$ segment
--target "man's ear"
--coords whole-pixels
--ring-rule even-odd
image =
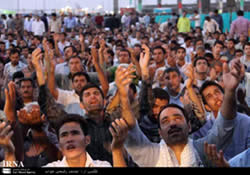
[[[210,107],[206,104],[204,105],[206,110],[206,111],[211,112],[212,111]]]
[[[84,143],[86,147],[90,144],[91,140],[91,138],[88,134],[86,137],[85,135],[84,142]]]

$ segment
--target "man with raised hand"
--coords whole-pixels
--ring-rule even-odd
[[[225,94],[223,103],[217,119],[210,133],[205,137],[194,141],[188,138],[188,133],[190,129],[190,125],[185,111],[180,106],[173,104],[168,105],[164,108],[163,108],[158,116],[159,128],[159,132],[163,140],[158,144],[150,142],[143,134],[140,130],[137,123],[135,126],[130,126],[130,131],[125,145],[128,152],[139,166],[156,167],[177,167],[182,166],[195,167],[203,165],[207,166],[208,164],[204,150],[204,143],[215,144],[218,148],[223,150],[230,144],[233,133],[234,125],[234,118],[236,117],[235,90],[239,83],[243,72],[244,72],[244,68],[239,61],[233,63],[230,72],[226,64],[224,66],[224,71],[223,78],[226,81],[225,86]],[[148,54],[142,59],[149,59]],[[129,117],[125,116],[124,119],[127,121]]]

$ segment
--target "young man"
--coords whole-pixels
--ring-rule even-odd
[[[181,82],[182,77],[181,76],[180,71],[176,68],[169,68],[165,70],[164,75],[163,75],[166,82],[166,89],[165,89],[168,93],[170,97],[170,99],[169,103],[171,104],[172,103],[180,105],[178,106],[183,106],[183,105],[180,100],[180,96],[181,92],[184,87],[184,86]]]
[[[229,39],[227,42],[227,51],[223,54],[228,58],[228,62],[230,62],[235,56],[235,49],[236,51],[235,46],[236,43],[234,39]]]
[[[153,56],[154,64],[149,67],[149,68],[150,77],[154,77],[155,73],[155,72],[158,68],[166,66],[165,63],[165,56],[166,52],[165,49],[160,46],[157,46],[153,48]]]
[[[207,59],[203,57],[197,57],[194,62],[193,67],[194,65],[194,73],[196,84],[199,88],[201,87],[203,83],[207,80],[210,80],[210,77],[208,76],[209,68],[210,67],[209,63]]]
[[[207,117],[207,121],[205,125],[198,131],[194,133],[194,137],[195,139],[205,137],[217,120],[219,111],[220,110],[222,106],[223,100],[225,98],[224,91],[217,83],[210,81],[206,81],[203,85],[200,90],[206,110],[211,112],[211,114]],[[249,133],[250,133],[249,127],[250,123],[250,119],[247,115],[240,113],[236,112],[236,116],[234,128],[233,138],[230,144],[224,151],[226,159],[228,160],[246,149],[250,146],[250,137]],[[228,81],[230,80],[225,80]]]
[[[62,160],[59,160],[48,164],[44,167],[109,167],[111,166],[108,162],[104,161],[94,161],[87,152],[86,149],[87,146],[90,142],[90,138],[88,134],[88,126],[87,121],[85,121],[82,117],[75,114],[68,114],[65,118],[61,120],[57,127],[56,131],[59,141],[59,146],[60,150],[64,156]]]
[[[241,63],[243,63],[246,67],[246,71],[248,69],[249,71],[250,67],[250,42],[247,42],[244,46],[243,48],[244,52],[244,56],[240,59]]]
[[[222,51],[223,51],[224,46],[223,42],[219,41],[215,41],[214,46],[213,44],[212,53],[215,61],[216,60],[220,60]]]
[[[18,71],[20,71],[25,67],[27,67],[27,65],[23,63],[19,60],[20,58],[20,54],[19,50],[15,49],[12,49],[10,52],[10,62],[6,64],[5,63],[4,70],[4,75],[5,79],[10,80],[11,80],[11,78],[13,74],[14,73]]]

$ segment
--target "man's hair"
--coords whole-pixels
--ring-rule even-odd
[[[86,78],[87,82],[90,82],[90,78],[88,74],[89,73],[83,72],[77,72],[73,74],[72,78],[72,82],[73,82],[75,77],[80,76],[84,76]]]
[[[57,16],[56,13],[53,13],[50,15],[56,17]]]
[[[80,95],[80,101],[83,102],[83,97],[84,91],[85,91],[91,88],[95,88],[98,89],[101,94],[104,100],[104,94],[101,88],[97,85],[91,82],[87,83],[82,89]]]
[[[244,12],[242,10],[238,10],[240,11],[237,11],[237,15],[240,16],[244,16]]]
[[[152,91],[153,95],[155,99],[167,100],[169,104],[169,102],[170,98],[168,93],[164,89],[157,87],[158,88],[154,88]]]
[[[205,60],[207,62],[208,68],[210,65],[208,61],[205,57],[196,57],[196,59],[194,61],[193,66],[196,67],[197,61],[200,60]]]
[[[218,44],[223,46],[224,48],[224,43],[222,41],[218,40],[216,40],[213,46],[216,46]]]
[[[71,56],[68,61],[70,61],[72,59],[77,58],[81,61],[82,61],[81,57],[80,57],[76,55],[77,56]]]
[[[73,53],[78,53],[76,48],[72,45],[68,45],[70,46],[67,46],[63,49],[64,53],[67,48],[72,48]]]
[[[164,55],[166,52],[164,48],[160,46],[157,46],[153,48],[153,51],[157,49],[161,49],[163,52]]]
[[[192,38],[190,36],[186,36],[188,37],[185,37],[184,42],[191,40],[192,42]]]
[[[177,50],[178,53],[178,50],[184,50],[185,53],[186,51],[187,50],[183,47],[178,47]]]
[[[67,123],[74,122],[79,124],[83,132],[83,133],[85,136],[88,135],[88,125],[86,120],[81,116],[77,114],[68,114],[65,116],[60,120],[58,122],[56,125],[56,134],[59,140],[60,136],[59,138],[59,131],[62,126]]]
[[[16,48],[14,48],[10,50],[10,55],[12,55],[18,53],[19,57],[20,55],[20,51]]]
[[[235,45],[236,43],[235,39],[231,38],[227,41],[232,41]]]
[[[200,93],[202,97],[203,103],[206,104],[207,104],[206,100],[203,94],[203,92],[207,87],[211,86],[215,86],[219,88],[224,95],[224,90],[220,85],[213,81],[205,81],[202,85],[200,89]]]
[[[166,73],[175,72],[179,75],[180,75],[180,72],[178,68],[174,67],[171,67],[167,68],[164,72],[164,76]]]
[[[127,52],[129,56],[130,58],[131,56],[131,55],[129,51],[130,50],[125,49],[127,48],[123,48],[119,51],[122,52]]]
[[[180,94],[181,97],[183,97],[187,89],[186,85],[182,90]],[[198,90],[199,92],[199,87],[195,85],[192,85],[192,88]]]
[[[239,52],[242,53],[244,53],[243,50],[239,49],[236,49],[235,52],[235,54]]]
[[[15,79],[20,78],[24,78],[24,73],[22,71],[18,71],[14,73],[12,77],[12,81],[15,81]]]
[[[246,46],[250,46],[250,42],[246,42],[243,46],[243,50],[244,50]]]
[[[213,54],[209,52],[208,52],[206,53],[205,53],[204,57],[208,57],[212,59],[213,61],[214,57]]]
[[[189,122],[189,118],[184,108],[176,104],[169,104],[165,106],[160,110],[160,111],[157,118],[158,128],[160,129],[161,128],[160,123],[160,116],[162,112],[163,111],[167,108],[174,107],[172,108],[177,108],[183,113],[184,117],[185,118],[187,123]]]
[[[20,88],[22,83],[22,82],[26,81],[30,81],[33,88],[35,88],[35,84],[32,78],[23,77],[25,78],[21,78],[18,82]]]

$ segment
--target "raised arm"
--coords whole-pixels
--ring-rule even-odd
[[[45,78],[43,73],[42,66],[40,60],[42,57],[41,49],[39,48],[38,48],[32,52],[32,62],[34,65],[36,72],[38,82],[39,86],[45,85]],[[53,97],[57,100],[58,98],[58,91],[55,86],[55,72],[54,74],[55,68],[55,64],[51,61],[53,60],[49,59],[49,65],[50,69],[48,71],[47,69],[48,75],[48,87]]]
[[[45,78],[43,72],[41,62],[41,58],[42,60],[43,55],[40,48],[35,49],[32,53],[32,64],[33,64],[36,71],[37,80],[39,85],[39,86],[44,85],[45,85]]]
[[[129,51],[131,55],[131,59],[132,63],[136,66],[136,73],[140,78],[141,76],[141,70],[140,65],[137,59],[136,60],[135,52],[133,48],[128,48]]]
[[[113,123],[112,121],[112,125],[109,129],[110,133],[111,131],[112,137],[113,137],[111,146],[113,161],[113,167],[127,167],[124,157],[124,143],[126,138],[128,134],[128,126],[125,120],[123,119],[116,119]]]
[[[62,53],[61,55],[58,45],[59,39],[59,34],[57,33],[56,32],[53,36],[54,43],[55,47],[55,55],[59,57],[62,57]]]
[[[134,67],[133,69],[133,64],[130,64],[128,68],[123,68],[125,67],[120,66],[117,68],[115,78],[115,82],[117,86],[119,95],[120,97],[120,101],[122,113],[122,116],[126,121],[130,129],[134,128],[136,120],[135,121],[135,117],[132,111],[129,99],[128,90],[129,92],[129,86],[135,76],[133,74],[135,71]]]
[[[15,83],[12,81],[10,81],[8,85],[8,89],[5,89],[5,98],[6,96],[5,102],[4,111],[6,115],[7,120],[6,121],[10,124],[11,128],[14,133],[12,140],[13,143],[16,147],[15,156],[17,160],[22,161],[23,159],[24,154],[23,151],[23,140],[22,129],[19,124],[18,120],[16,118],[16,107],[15,109],[16,103],[16,96]]]
[[[54,123],[58,120],[56,119],[63,117],[66,113],[59,104],[56,103],[54,98],[51,96],[53,96],[50,92],[46,86],[41,64],[39,60],[40,60],[42,56],[40,48],[37,48],[32,54],[32,59],[33,57],[32,63],[33,63],[36,70],[36,72],[39,88],[39,95],[38,102],[42,112],[44,113],[50,122]],[[55,63],[51,62],[51,67],[49,71],[49,74],[52,72],[53,77],[54,75],[54,64]],[[51,79],[51,76],[49,75],[48,79],[48,83],[50,83]]]
[[[4,150],[5,161],[12,161],[10,162],[16,161],[15,151],[15,147],[11,139],[14,133],[11,129],[11,126],[9,125],[5,122],[0,122],[0,148],[1,146]],[[15,165],[13,164],[12,164],[10,165]]]
[[[99,80],[104,94],[104,96],[106,96],[108,92],[109,88],[109,84],[107,78],[104,73],[104,72],[101,67],[99,63],[98,58],[97,49],[94,47],[92,47],[91,50],[92,62],[95,68],[98,75]]]
[[[140,64],[142,80],[142,85],[141,90],[139,95],[140,111],[141,115],[151,115],[152,113],[153,102],[154,102],[152,91],[152,83],[151,79],[149,75],[149,67],[148,69],[150,57],[150,52],[149,48],[145,45],[142,45],[142,47],[145,51],[145,55],[144,53],[141,53],[140,58],[139,64]]]
[[[231,69],[229,70],[228,66],[225,62],[223,65],[223,74],[224,90],[225,92],[223,101],[222,105],[221,110],[220,109],[222,115],[225,119],[230,120],[234,119],[236,116],[236,89],[238,86],[241,80],[244,75],[245,69],[244,71],[244,66],[240,61],[241,60],[236,60],[232,60],[231,65]]]
[[[184,67],[184,71],[185,75],[189,78],[186,81],[186,86],[190,99],[195,106],[196,106],[196,110],[194,110],[196,116],[199,120],[201,123],[205,123],[205,110],[203,106],[203,104],[200,98],[198,97],[193,88],[194,81],[194,73],[192,65],[191,64]]]

